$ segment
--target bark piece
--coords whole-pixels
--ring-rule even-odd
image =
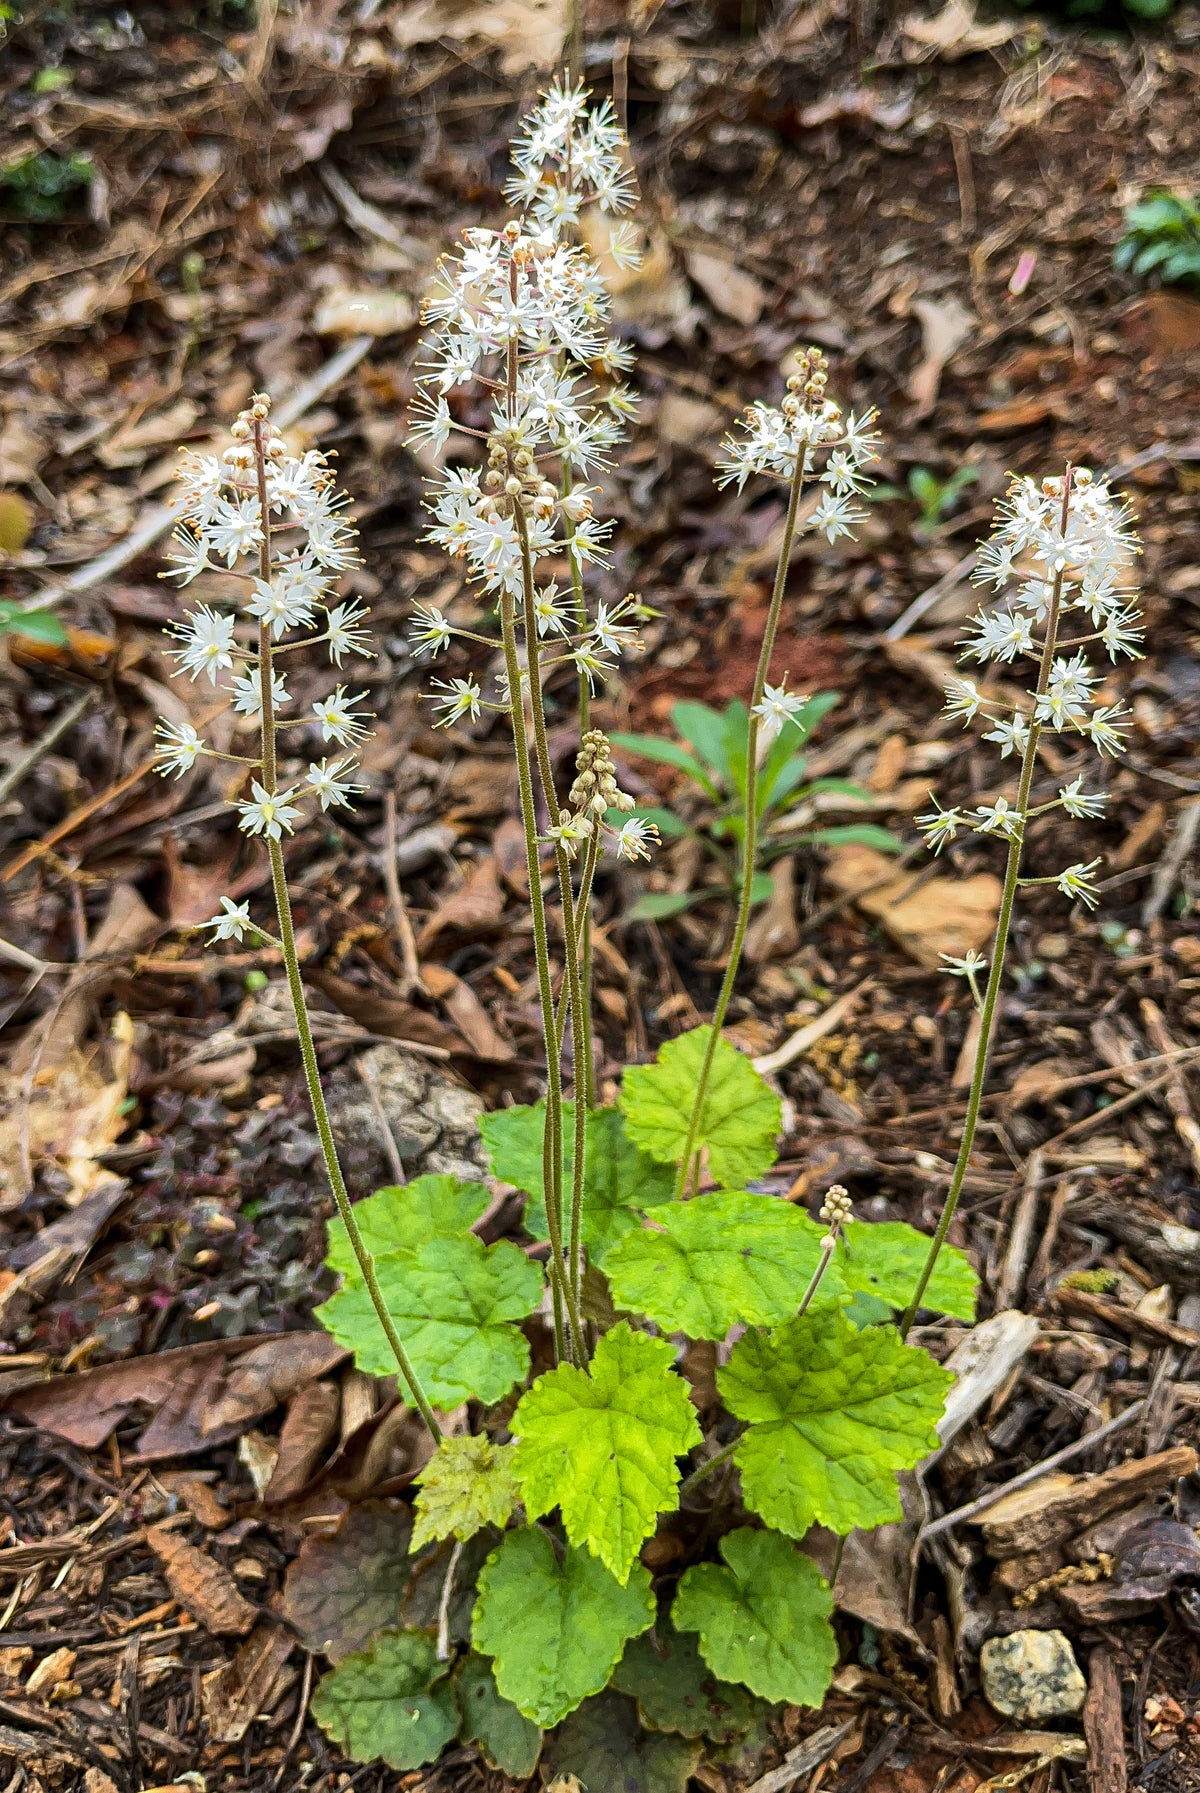
[[[1200,1347],[1200,1333],[1172,1321],[1159,1318],[1142,1308],[1130,1309],[1104,1297],[1066,1286],[1060,1286],[1054,1293],[1055,1303],[1061,1308],[1101,1322],[1133,1338],[1146,1340],[1157,1345],[1164,1344],[1177,1345],[1189,1350]]]
[[[1084,1729],[1088,1745],[1088,1777],[1089,1793],[1126,1793],[1127,1777],[1121,1699],[1120,1679],[1112,1651],[1105,1645],[1093,1650],[1089,1659],[1089,1691],[1083,1714]]]
[[[1191,1446],[1177,1446],[1145,1459],[1133,1459],[1096,1475],[1048,1477],[997,1501],[978,1520],[991,1556],[1005,1558],[1048,1549],[1155,1492],[1161,1491],[1183,1476],[1194,1472],[1199,1459]]]
[[[206,1553],[170,1532],[154,1527],[147,1533],[147,1541],[163,1565],[164,1576],[173,1597],[213,1635],[244,1635],[252,1629],[257,1616],[255,1608],[241,1595],[230,1573]]]
[[[1175,1289],[1200,1293],[1200,1231],[1179,1223],[1170,1212],[1139,1195],[1137,1203],[1100,1191],[1077,1198],[1070,1203],[1069,1218],[1109,1234],[1128,1247],[1134,1257],[1156,1275],[1171,1283]]]

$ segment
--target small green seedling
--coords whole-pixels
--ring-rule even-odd
[[[1200,203],[1163,190],[1151,194],[1126,213],[1126,231],[1114,255],[1115,266],[1139,276],[1157,273],[1164,284],[1180,284],[1200,281]]]
[[[0,172],[0,211],[7,211],[22,221],[32,223],[56,222],[62,219],[71,195],[90,186],[95,178],[95,167],[89,156],[82,155],[60,156],[48,150],[20,159]]]
[[[614,746],[682,772],[699,790],[711,811],[693,825],[668,808],[642,807],[633,813],[656,826],[663,838],[696,838],[735,879],[745,831],[748,713],[745,705],[734,699],[722,713],[699,701],[674,704],[670,718],[682,742],[635,734],[613,734]],[[808,699],[783,726],[760,764],[757,782],[759,831],[754,898],[759,903],[770,895],[771,883],[763,868],[782,853],[802,844],[865,844],[886,851],[898,851],[901,843],[884,829],[869,824],[789,829],[786,817],[823,792],[869,802],[869,794],[852,782],[831,777],[805,781],[807,759],[803,749],[816,725],[839,701],[838,693],[821,692]],[[683,893],[646,892],[635,905],[630,919],[665,919],[714,894],[711,887]]]
[[[919,535],[931,533],[954,511],[967,487],[979,479],[979,469],[969,464],[957,468],[946,480],[940,480],[928,467],[916,466],[910,469],[906,488],[884,483],[877,486],[872,496],[878,500],[911,498],[920,506],[920,515],[912,533]]]

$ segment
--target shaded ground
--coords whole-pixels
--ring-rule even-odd
[[[320,1291],[324,1186],[269,954],[203,955],[187,929],[229,891],[261,901],[263,874],[204,773],[166,789],[144,772],[153,720],[203,698],[168,682],[159,629],[173,612],[152,545],[96,580],[86,569],[165,495],[178,439],[204,440],[261,384],[284,398],[370,328],[305,414],[299,434],[334,448],[360,511],[365,567],[348,584],[373,604],[381,656],[353,669],[379,716],[370,797],[349,828],[327,821],[296,838],[290,864],[324,1050],[357,1188],[390,1174],[382,1112],[407,1172],[470,1161],[472,1100],[535,1095],[537,1026],[528,935],[514,869],[514,793],[501,732],[432,733],[402,629],[414,599],[473,613],[448,562],[420,544],[419,470],[400,445],[415,342],[412,296],[459,227],[496,214],[508,130],[539,82],[530,10],[446,8],[435,29],[413,5],[275,15],[39,12],[11,30],[3,72],[12,154],[90,155],[97,173],[49,223],[21,223],[9,198],[0,289],[0,484],[32,506],[32,533],[4,566],[7,598],[66,586],[67,650],[13,649],[0,683],[0,748],[11,766],[85,695],[91,702],[5,794],[4,939],[63,970],[4,966],[8,1106],[3,1159],[3,1511],[0,1756],[21,1732],[44,1752],[43,1783],[80,1785],[89,1766],[135,1788],[201,1767],[210,1788],[333,1784],[343,1768],[299,1710],[311,1660],[300,1651],[254,1694],[270,1714],[224,1746],[214,1674],[239,1637],[195,1624],[144,1530],[172,1514],[265,1616],[302,1541],[353,1502],[401,1488],[416,1441],[379,1389],[330,1361],[299,1379],[205,1382],[224,1341],[303,1330]],[[1024,907],[990,1106],[960,1225],[996,1306],[1023,1305],[1044,1327],[1036,1350],[937,1469],[930,1494],[949,1511],[1145,1399],[1136,1421],[1070,1465],[1091,1470],[1197,1440],[1200,1246],[1161,1225],[1200,1226],[1200,1157],[1184,1059],[1143,1093],[1127,1062],[1195,1044],[1200,968],[1192,915],[1200,695],[1200,305],[1142,289],[1110,266],[1124,207],[1148,186],[1195,181],[1200,22],[1195,6],[1139,41],[990,17],[939,48],[878,5],[862,73],[836,4],[781,8],[743,45],[732,11],[641,3],[588,9],[587,77],[627,112],[652,240],[645,272],[620,295],[622,325],[639,344],[643,418],[611,492],[621,523],[612,595],[634,587],[661,612],[644,658],[597,710],[608,725],[663,730],[681,694],[718,704],[749,691],[781,515],[775,495],[714,495],[712,452],[740,402],[778,390],[783,357],[805,339],[827,347],[840,394],[881,409],[890,481],[975,467],[956,510],[923,533],[907,500],[880,503],[859,545],[796,557],[776,664],[797,686],[841,691],[810,766],[866,785],[876,819],[907,840],[932,782],[943,801],[985,800],[996,770],[937,718],[940,679],[971,593],[951,575],[984,526],[1006,468],[1121,467],[1143,520],[1149,657],[1113,682],[1136,712],[1132,751],[1112,777],[1110,819],[1033,832],[1033,870],[1106,854],[1104,904],[1092,919],[1047,898]],[[925,882],[920,941],[852,903],[881,868],[804,849],[787,855],[736,1017],[741,1044],[765,1053],[854,989],[844,1020],[779,1074],[795,1115],[781,1171],[806,1202],[842,1179],[867,1215],[933,1225],[954,1141],[968,1003],[927,965],[961,920],[961,883]],[[847,1619],[845,1672],[829,1720],[868,1712],[866,1742],[835,1783],[848,1789],[976,1785],[998,1766],[966,1747],[996,1721],[972,1692],[975,1654],[985,1631],[1062,1624],[1084,1659],[1109,1649],[1124,1693],[1131,1781],[1152,1788],[1192,1787],[1199,1681],[1186,1565],[1137,1609],[1090,1618],[1053,1590],[1015,1610],[972,1529],[920,1586],[917,1643],[883,1648]],[[621,920],[643,889],[686,890],[708,875],[686,846],[602,884],[597,1008],[608,1077],[709,1008],[731,913],[721,894],[661,926]],[[96,1451],[29,1427],[14,1406],[48,1374],[212,1342],[175,1385],[178,1428],[155,1455],[135,1407]],[[421,1776],[354,1770],[356,1786],[498,1787],[463,1751]],[[920,1655],[949,1609],[961,1648],[962,1716]],[[32,1665],[65,1643],[80,1693],[46,1705],[22,1691]],[[405,926],[382,874],[395,858],[425,986],[406,981]],[[23,1116],[36,1083],[57,1105],[44,1140]],[[1056,1288],[1065,1270],[1110,1270],[1103,1294]],[[895,1714],[907,1722],[865,1780],[854,1777]],[[996,865],[971,843],[951,861],[958,881]],[[908,625],[909,605],[940,580],[942,596]],[[678,795],[631,761],[649,799]],[[441,675],[494,670],[482,649]],[[1017,1216],[1032,1228],[1024,1262],[1010,1246]]]

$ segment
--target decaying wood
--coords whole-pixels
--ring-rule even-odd
[[[1001,1499],[979,1520],[990,1555],[1001,1558],[1045,1550],[1153,1493],[1161,1492],[1181,1477],[1194,1472],[1200,1459],[1191,1447],[1181,1445],[1144,1459],[1134,1459],[1095,1475],[1046,1478]]]
[[[1069,1312],[1100,1321],[1129,1336],[1142,1339],[1154,1344],[1167,1344],[1192,1349],[1200,1347],[1200,1334],[1175,1322],[1159,1319],[1147,1313],[1124,1307],[1114,1301],[1083,1290],[1060,1286],[1055,1292],[1054,1299],[1057,1306]]]
[[[1069,1206],[1069,1219],[1107,1233],[1125,1245],[1149,1270],[1179,1290],[1200,1292],[1200,1231],[1179,1223],[1174,1216],[1142,1195],[1136,1204],[1103,1191],[1078,1196]]]
[[[1029,1157],[1009,1232],[1007,1247],[995,1293],[997,1310],[1012,1309],[1020,1298],[1030,1257],[1041,1184],[1045,1173],[1045,1161],[1041,1152],[1036,1150]]]
[[[1127,1779],[1121,1701],[1120,1679],[1112,1651],[1105,1645],[1092,1651],[1088,1667],[1089,1691],[1083,1714],[1084,1729],[1088,1744],[1088,1781],[1090,1793],[1126,1793]]]

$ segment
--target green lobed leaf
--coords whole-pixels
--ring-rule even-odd
[[[917,1284],[931,1245],[931,1238],[904,1223],[850,1221],[845,1228],[833,1262],[848,1290],[873,1294],[893,1308],[905,1308]],[[924,1307],[968,1322],[974,1319],[979,1280],[965,1253],[946,1243],[942,1249],[923,1300]]]
[[[594,1261],[600,1263],[617,1239],[640,1224],[638,1210],[672,1201],[674,1179],[669,1171],[637,1148],[628,1137],[621,1111],[611,1107],[590,1110],[585,1145],[583,1239]],[[545,1210],[542,1148],[545,1103],[499,1110],[481,1117],[481,1131],[495,1176],[529,1192],[532,1198],[525,1213],[525,1227],[537,1238],[548,1238]],[[564,1186],[569,1192],[575,1118],[573,1105],[564,1104],[563,1119],[565,1167]]]
[[[443,1437],[436,1452],[417,1476],[416,1516],[411,1545],[414,1552],[429,1542],[454,1536],[462,1543],[488,1525],[504,1528],[519,1497],[512,1464],[513,1445],[497,1446],[485,1434]]]
[[[446,1408],[473,1397],[489,1403],[498,1401],[529,1372],[529,1344],[515,1323],[539,1305],[542,1291],[542,1271],[514,1245],[505,1241],[486,1248],[473,1234],[457,1238],[433,1238],[416,1250],[380,1256],[375,1265],[380,1289],[393,1322],[431,1402]],[[315,1311],[317,1319],[341,1343],[353,1351],[358,1368],[377,1375],[394,1375],[397,1366],[364,1284],[350,1276],[343,1287]]]
[[[677,1509],[680,1474],[676,1460],[702,1440],[686,1383],[674,1368],[674,1350],[667,1342],[633,1330],[623,1321],[601,1337],[587,1372],[566,1363],[539,1377],[518,1404],[509,1426],[518,1440],[513,1468],[531,1519],[560,1506],[567,1537],[574,1546],[586,1546],[624,1586],[643,1542],[654,1532],[658,1513]]]
[[[606,1257],[604,1269],[616,1304],[624,1309],[643,1313],[667,1331],[682,1331],[697,1339],[722,1340],[733,1324],[772,1325],[795,1315],[818,1261],[824,1231],[799,1207],[771,1195],[737,1192],[710,1193],[653,1212],[650,1229],[627,1233]],[[822,1284],[822,1293],[832,1293],[838,1285],[832,1266]]]
[[[343,1753],[359,1763],[381,1760],[396,1770],[412,1770],[434,1760],[458,1730],[459,1716],[454,1694],[446,1678],[448,1665],[437,1661],[435,1641],[427,1632],[382,1631],[365,1651],[345,1657],[318,1685],[311,1704],[312,1716]]]
[[[609,1690],[586,1702],[566,1720],[546,1744],[546,1772],[556,1775],[553,1785],[565,1793],[568,1787],[599,1793],[684,1793],[700,1760],[700,1746],[677,1735],[643,1731],[633,1701]]]
[[[713,1671],[725,1680],[742,1684],[763,1699],[817,1707],[821,1705],[837,1661],[837,1645],[830,1621],[834,1598],[813,1563],[777,1533],[741,1528],[726,1535],[719,1544],[724,1564],[695,1564],[683,1574],[671,1613],[677,1630],[698,1632],[700,1653]]]
[[[418,1177],[405,1186],[385,1186],[354,1206],[354,1214],[368,1251],[376,1258],[401,1250],[415,1250],[430,1239],[466,1236],[485,1210],[491,1198],[487,1186],[479,1182],[465,1182],[451,1175],[430,1174]],[[328,1268],[356,1277],[359,1270],[342,1219],[335,1217],[329,1224]]]
[[[453,1681],[462,1714],[459,1736],[465,1742],[477,1742],[491,1767],[517,1780],[525,1780],[536,1768],[542,1745],[542,1731],[498,1692],[490,1662],[472,1653],[462,1659],[455,1671]]]
[[[707,1149],[709,1169],[715,1181],[727,1188],[743,1186],[768,1170],[775,1159],[774,1141],[781,1124],[781,1102],[743,1055],[722,1038],[718,1040],[697,1134],[697,1146]],[[653,1065],[630,1067],[625,1071],[621,1100],[627,1132],[634,1143],[659,1162],[678,1163],[685,1149],[690,1116],[710,1029],[704,1025],[663,1044]]]
[[[567,1547],[560,1558],[549,1536],[540,1528],[528,1527],[509,1532],[481,1570],[471,1636],[476,1650],[493,1659],[497,1687],[527,1718],[546,1728],[557,1724],[586,1697],[602,1690],[629,1639],[648,1629],[655,1616],[649,1573],[638,1563],[624,1587],[587,1551]]]
[[[701,1658],[695,1633],[677,1631],[668,1621],[659,1621],[653,1634],[645,1634],[629,1643],[610,1683],[618,1691],[635,1697],[641,1722],[650,1729],[726,1743],[747,1732],[760,1709],[757,1700],[742,1687],[720,1680]]]
[[[893,1327],[858,1329],[836,1308],[815,1309],[766,1335],[749,1332],[735,1345],[728,1364],[716,1371],[717,1385],[730,1411],[750,1424],[735,1453],[746,1505],[777,1530],[799,1539],[815,1521],[843,1534],[857,1527],[871,1527],[902,1517],[895,1477],[898,1470],[911,1468],[938,1445],[936,1427],[952,1377],[923,1350],[903,1343]]]

